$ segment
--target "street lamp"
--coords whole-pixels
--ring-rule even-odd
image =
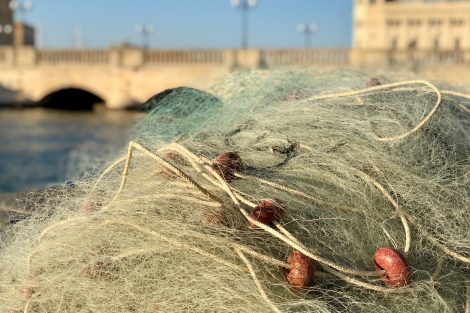
[[[13,26],[9,24],[4,24],[6,25],[0,25],[0,34],[3,34],[1,33],[8,35],[12,33],[13,31]]]
[[[145,24],[139,24],[135,26],[135,31],[140,34],[142,35],[143,43],[143,48],[146,49],[149,47],[149,35],[150,35],[155,32],[155,28],[153,25],[149,24],[143,25]]]
[[[33,4],[31,0],[27,0],[23,2],[20,2],[16,0],[12,0],[9,4],[9,8],[15,13],[15,12],[19,12],[19,20],[20,20],[24,21],[26,13],[32,9],[33,8]]]
[[[311,39],[312,35],[318,31],[318,28],[316,24],[312,23],[308,24],[304,23],[300,23],[297,27],[297,31],[304,34],[305,38],[305,48],[307,48],[311,46]]]
[[[248,46],[248,13],[250,9],[256,7],[257,5],[257,0],[231,0],[231,5],[236,8],[240,8],[242,12],[242,18],[241,43],[241,47],[243,48],[247,48]]]

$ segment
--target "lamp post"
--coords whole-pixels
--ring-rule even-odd
[[[231,0],[231,4],[234,8],[238,8],[241,9],[242,13],[241,38],[241,47],[244,48],[244,49],[248,47],[248,14],[249,10],[256,7],[257,5],[257,0]]]
[[[153,25],[149,24],[139,24],[135,26],[135,31],[140,34],[142,35],[143,43],[143,47],[144,49],[148,49],[149,45],[149,36],[155,32],[155,28]]]
[[[26,13],[32,9],[33,8],[33,4],[31,0],[27,0],[22,2],[20,2],[17,0],[13,0],[9,2],[9,7],[14,13],[18,12],[19,17],[19,20],[24,22]]]
[[[297,27],[297,31],[304,34],[305,38],[305,48],[307,48],[311,46],[311,39],[312,35],[318,31],[318,28],[316,24],[312,23],[308,24],[304,23],[300,23]]]

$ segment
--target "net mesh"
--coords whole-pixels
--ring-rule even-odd
[[[41,192],[41,197],[25,195],[20,202],[27,212],[8,212],[11,221],[1,234],[0,259],[0,312],[383,312],[464,312],[469,309],[470,204],[470,123],[467,97],[441,90],[424,81],[385,84],[384,78],[365,88],[368,76],[352,71],[318,72],[280,70],[239,72],[219,82],[207,93],[187,88],[172,90],[151,99],[148,106],[148,115],[137,124],[129,147],[98,174],[90,174],[72,185]],[[411,284],[398,288],[387,287],[374,267],[374,254],[379,247],[392,247],[402,252],[412,269]],[[313,285],[299,290],[287,284],[285,272],[293,268],[287,257],[294,249],[316,261]],[[285,213],[279,223],[264,224],[249,214],[264,199],[274,199],[282,204]],[[232,172],[217,169],[213,160],[222,152],[233,151],[243,160],[243,170]]]

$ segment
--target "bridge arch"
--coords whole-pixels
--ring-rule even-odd
[[[70,110],[92,110],[94,105],[99,104],[105,103],[105,99],[97,93],[87,88],[83,88],[72,86],[66,87],[59,87],[45,93],[45,95],[38,101],[38,105],[44,107],[59,109]]]

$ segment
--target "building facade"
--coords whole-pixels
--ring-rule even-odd
[[[35,44],[35,28],[23,22],[19,21],[14,24],[14,28],[13,45],[16,47],[30,46],[34,46]]]
[[[415,50],[420,51],[457,51],[470,49],[470,0],[356,0],[354,9],[353,46],[357,50],[405,51]]]
[[[13,45],[13,35],[14,29],[13,12],[9,6],[10,0],[0,0],[0,45]]]

